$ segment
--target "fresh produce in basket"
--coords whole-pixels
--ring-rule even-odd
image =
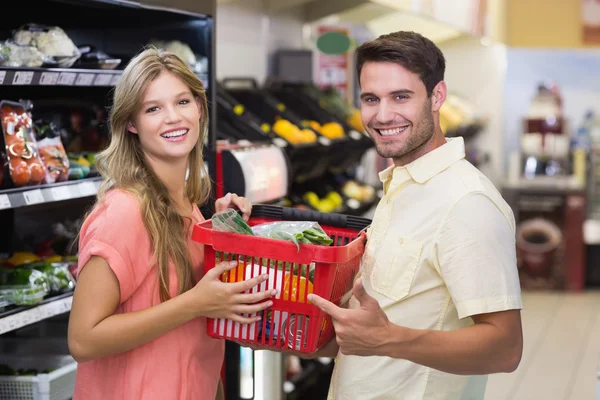
[[[299,249],[299,244],[308,244],[329,246],[333,241],[323,230],[317,222],[305,221],[281,221],[273,222],[257,225],[251,228],[235,210],[230,209],[214,214],[212,221],[213,229],[218,231],[249,235],[281,240],[292,241]]]
[[[213,229],[223,232],[227,232],[250,235],[254,235],[254,233],[250,227],[239,214],[234,209],[228,209],[221,212],[215,214],[212,218],[212,223]]]
[[[298,246],[301,244],[312,244],[329,246],[333,241],[322,229],[317,222],[305,221],[278,221],[257,225],[252,228],[255,235],[275,239],[292,241]]]

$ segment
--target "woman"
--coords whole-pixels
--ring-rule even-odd
[[[271,305],[272,292],[241,294],[266,280],[268,275],[237,283],[222,283],[218,277],[236,264],[222,263],[203,276],[203,246],[190,240],[191,226],[203,220],[197,206],[208,199],[210,187],[202,156],[202,147],[208,124],[207,101],[202,83],[179,58],[170,53],[149,49],[142,52],[129,63],[116,87],[110,121],[112,138],[109,146],[98,159],[98,167],[105,180],[98,195],[98,201],[80,231],[78,277],[69,323],[69,346],[72,356],[79,362],[74,400],[212,399],[216,397],[224,352],[224,341],[208,337],[206,330],[206,318],[229,318],[242,323],[252,323],[259,319],[241,316],[263,310]],[[248,218],[252,207],[246,199],[230,194],[216,202],[216,210],[236,207]]]

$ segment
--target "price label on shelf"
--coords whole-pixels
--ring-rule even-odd
[[[30,205],[42,203],[45,201],[42,193],[40,189],[34,189],[36,190],[32,190],[24,192],[23,193],[24,198],[27,205]]]
[[[120,74],[116,74],[112,76],[111,82],[111,86],[115,86],[119,81],[120,79]]]
[[[59,76],[60,74],[57,72],[45,72],[41,74],[40,81],[40,85],[54,85],[58,82]]]
[[[79,187],[80,195],[83,196],[94,196],[98,193],[97,192],[96,186],[94,182],[88,182],[82,182],[78,185]]]
[[[77,75],[76,73],[68,72],[61,72],[58,79],[58,84],[61,85],[69,85],[67,86],[73,85]]]
[[[0,197],[0,210],[5,209],[7,209],[11,208],[11,203],[9,198],[7,194],[1,194]]]
[[[13,81],[13,85],[30,85],[32,81],[34,73],[33,71],[17,71],[14,76]]]
[[[72,197],[68,186],[57,186],[59,187],[54,187],[51,189],[52,195],[55,201],[60,201],[68,199]]]
[[[95,79],[94,82],[94,86],[110,86],[112,79],[113,78],[111,74],[98,74]]]
[[[3,84],[6,76],[6,71],[0,71],[0,85]]]
[[[77,86],[91,86],[94,80],[95,74],[85,73],[79,73],[77,77],[75,84]]]

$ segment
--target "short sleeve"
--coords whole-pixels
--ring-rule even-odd
[[[102,203],[98,205],[86,219],[82,227],[79,242],[79,254],[77,276],[92,256],[102,257],[108,264],[118,279],[120,288],[120,304],[128,300],[141,284],[148,273],[151,265],[148,258],[149,238],[144,226],[138,202],[132,195],[119,191],[110,192]]]
[[[515,236],[508,218],[514,218],[512,214],[505,216],[489,197],[481,193],[469,193],[454,205],[443,222],[436,241],[437,253],[440,271],[458,312],[459,319],[475,315],[522,308],[521,292],[516,260],[516,251]]]

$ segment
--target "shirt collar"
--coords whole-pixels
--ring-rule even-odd
[[[423,183],[429,180],[443,171],[459,160],[465,158],[465,151],[464,140],[461,136],[456,138],[446,138],[447,143],[437,148],[405,166],[401,167],[390,166],[379,174],[380,179],[386,186],[391,179],[395,181],[399,180],[403,181],[411,177],[416,183]]]

